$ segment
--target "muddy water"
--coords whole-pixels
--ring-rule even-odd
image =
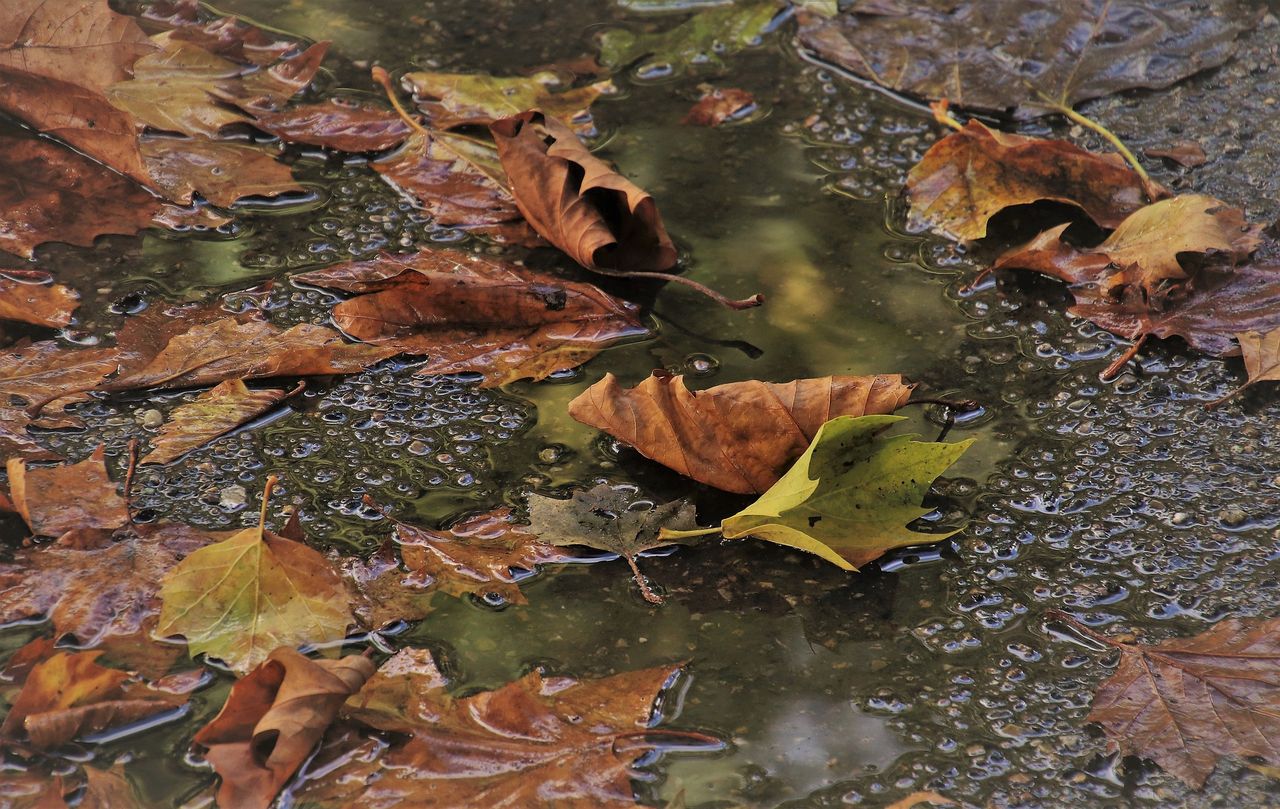
[[[495,687],[536,667],[592,677],[683,660],[688,671],[663,706],[667,725],[718,732],[729,744],[720,754],[668,752],[642,769],[635,786],[643,802],[660,806],[683,789],[690,807],[882,805],[924,788],[981,806],[1248,806],[1280,804],[1276,783],[1228,759],[1200,795],[1136,760],[1120,761],[1084,721],[1091,692],[1115,660],[1044,624],[1048,608],[1076,611],[1094,625],[1152,640],[1197,632],[1229,615],[1275,615],[1280,527],[1280,408],[1265,390],[1211,413],[1201,406],[1239,381],[1241,366],[1155,345],[1131,372],[1108,384],[1096,379],[1117,341],[1063,315],[1065,293],[1051,284],[1020,281],[963,289],[983,258],[927,235],[904,233],[898,193],[905,171],[939,133],[920,111],[801,59],[785,19],[757,45],[716,65],[664,76],[619,75],[620,94],[596,103],[597,149],[656,197],[690,276],[737,296],[762,291],[769,304],[746,314],[718,310],[682,288],[610,287],[648,305],[658,338],[611,349],[580,370],[546,382],[481,392],[464,380],[415,378],[410,364],[394,362],[306,393],[300,404],[139,479],[139,506],[213,528],[249,524],[266,474],[282,475],[281,501],[300,505],[315,543],[350,553],[374,549],[390,527],[359,503],[366,493],[408,521],[434,525],[466,512],[519,501],[524,492],[606,480],[635,483],[655,497],[695,496],[707,521],[733,506],[567,419],[565,403],[609,370],[631,385],[658,367],[686,373],[694,385],[843,373],[904,372],[936,393],[979,399],[985,407],[951,433],[980,441],[937,489],[937,520],[972,522],[944,546],[902,551],[858,576],[758,542],[710,543],[642,562],[668,603],[655,609],[640,598],[620,561],[567,567],[526,581],[527,607],[437,599],[438,611],[388,641],[432,648],[463,691]],[[224,235],[198,239],[162,235],[102,239],[94,250],[45,247],[44,264],[86,296],[81,327],[67,338],[91,342],[137,305],[210,297],[384,248],[457,240],[397,198],[363,165],[299,152],[296,163],[314,196],[298,206],[252,210]],[[322,89],[365,88],[363,64],[500,73],[583,56],[604,26],[672,26],[684,17],[647,13],[677,3],[236,0],[218,8],[291,33],[335,42]],[[1138,147],[1194,136],[1218,159],[1193,174],[1151,164],[1161,181],[1218,195],[1263,218],[1277,215],[1276,28],[1264,23],[1232,65],[1167,92],[1098,102],[1087,109]],[[182,722],[86,749],[99,764],[129,756],[128,774],[156,806],[178,805],[205,792],[213,775],[184,755],[193,729],[221,704],[230,678],[219,678]],[[191,394],[97,401],[86,408],[89,434],[49,438],[72,458],[105,441],[117,466],[146,409],[168,410]],[[762,106],[758,118],[716,131],[678,124],[705,80],[751,90]],[[280,284],[265,296],[278,321],[322,320],[332,297]],[[4,648],[15,648],[40,627],[0,632]],[[551,253],[529,262],[572,275],[574,268]],[[933,435],[937,413],[915,411],[914,429]]]

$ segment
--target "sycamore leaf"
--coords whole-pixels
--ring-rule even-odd
[[[906,404],[913,388],[898,375],[840,376],[804,379],[782,384],[751,381],[730,383],[691,393],[684,385],[683,377],[656,372],[638,386],[624,391],[611,373],[576,397],[568,407],[573,419],[605,431],[650,458],[700,482],[734,493],[757,494],[771,487],[808,445],[826,421],[838,415],[854,416],[888,414]]]
[[[36,536],[60,536],[72,530],[99,529],[113,530],[129,523],[127,503],[108,476],[104,460],[104,448],[100,445],[90,457],[76,464],[56,467],[31,468],[21,459],[10,459],[6,467],[9,478],[10,496],[15,507]]]
[[[1086,636],[1120,651],[1120,662],[1114,673],[1097,688],[1088,721],[1100,723],[1109,738],[1117,741],[1123,753],[1148,758],[1195,789],[1202,787],[1221,756],[1258,756],[1271,766],[1280,766],[1280,637],[1280,619],[1256,620],[1226,619],[1193,638],[1175,638],[1151,645],[1130,644],[1102,635],[1059,613],[1053,615]]]
[[[233,16],[217,17],[208,14],[202,4],[193,0],[155,0],[145,6],[142,17],[150,22],[170,29],[170,37],[194,43],[210,52],[239,63],[266,66],[276,62],[289,52],[296,49],[299,43],[289,39],[276,39],[275,35]]]
[[[73,313],[79,304],[79,297],[72,289],[60,284],[53,283],[52,276],[43,271],[0,268],[0,319],[53,328],[63,328],[71,323]]]
[[[768,30],[779,10],[779,3],[774,0],[749,0],[699,12],[674,28],[659,33],[635,33],[629,29],[617,28],[605,32],[599,42],[601,64],[614,69],[640,62],[635,71],[641,75],[681,73],[696,66],[720,64],[723,57],[756,45]]]
[[[1202,9],[1177,0],[1092,0],[1064,3],[1053,0],[880,0],[874,3],[855,3],[849,11],[831,17],[801,12],[800,44],[825,59],[896,92],[932,99],[946,99],[957,106],[1001,112],[1012,110],[1022,119],[1052,113],[1054,102],[1071,108],[1079,102],[1134,88],[1161,88],[1226,61],[1235,52],[1235,38],[1254,24],[1252,14],[1217,3]]]
[[[1096,155],[1065,141],[1034,138],[999,132],[971,120],[966,126],[935,143],[908,175],[907,186],[912,226],[930,226],[955,239],[968,240],[986,237],[988,221],[997,213],[1009,207],[1047,200],[1076,205],[1102,227],[1114,228],[1145,205],[1148,186],[1165,197],[1168,193],[1153,184],[1148,184],[1116,154]]]
[[[637,557],[645,551],[671,544],[676,540],[660,537],[660,529],[687,530],[695,526],[694,506],[688,500],[680,500],[660,505],[636,497],[634,491],[602,483],[589,490],[576,490],[568,501],[533,494],[528,497],[530,530],[545,541],[558,546],[580,545],[614,553],[626,560],[646,600],[655,604],[662,604],[662,598],[652,591],[637,565]]]
[[[283,647],[273,650],[266,660],[233,686],[220,713],[194,735],[194,742],[208,749],[206,757],[223,780],[217,795],[218,806],[240,809],[266,809],[327,730],[348,697],[359,691],[376,668],[369,658],[355,654],[335,661],[314,661],[292,649]]]
[[[153,450],[141,459],[140,464],[161,464],[168,463],[253,419],[269,409],[291,393],[278,389],[249,390],[241,379],[232,379],[221,383],[192,401],[175,409],[152,442]]]
[[[1256,383],[1263,381],[1280,381],[1280,326],[1265,334],[1254,331],[1239,333],[1235,335],[1239,343],[1248,378],[1245,384],[1211,404],[1216,405],[1235,397]]]
[[[974,439],[952,444],[916,442],[911,435],[884,437],[880,434],[904,417],[885,416],[837,417],[822,426],[810,446],[785,475],[756,502],[722,522],[719,529],[662,532],[663,538],[676,539],[719,531],[728,540],[749,536],[810,552],[850,572],[896,547],[939,541],[956,533],[924,534],[909,530],[906,524],[930,512],[920,506],[933,481],[959,458]]]
[[[353,620],[346,586],[325,556],[301,543],[265,531],[261,518],[258,525],[198,550],[185,558],[165,576],[160,590],[161,612],[156,632],[161,637],[180,635],[186,638],[191,657],[204,652],[223,661],[239,673],[252,669],[278,647],[340,640]],[[264,493],[263,520],[274,478],[270,478]]]
[[[405,74],[402,79],[405,85],[414,95],[417,107],[429,117],[431,126],[436,129],[448,129],[463,125],[485,125],[532,108],[540,108],[547,114],[578,126],[584,122],[590,126],[590,106],[601,95],[617,91],[611,80],[606,80],[575,88],[561,89],[562,79],[553,71],[541,71],[529,76],[501,77],[478,74],[462,74],[418,71]]]

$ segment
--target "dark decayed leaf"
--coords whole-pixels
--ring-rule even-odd
[[[535,109],[495,122],[490,127],[513,194],[521,213],[538,234],[588,269],[623,271],[663,271],[675,266],[677,256],[652,197],[590,153],[567,125]]]
[[[194,735],[194,742],[207,749],[206,757],[223,780],[217,795],[218,806],[230,809],[266,809],[309,754],[336,717],[344,702],[361,688],[376,668],[371,660],[358,654],[334,661],[310,659],[292,649],[283,646],[271,652],[267,659],[234,685],[220,713]]]
[[[906,404],[913,387],[896,375],[822,377],[780,384],[749,381],[730,383],[691,393],[685,386],[682,377],[657,372],[635,388],[624,391],[611,373],[572,400],[568,411],[575,420],[605,431],[650,458],[686,476],[723,490],[743,494],[761,493],[777,482],[792,462],[804,452],[821,426],[833,416],[887,414]]]
[[[352,262],[294,277],[295,281],[361,294],[334,307],[333,320],[348,336],[401,352],[428,356],[428,361],[418,372],[426,374],[479,373],[485,386],[495,386],[525,378],[539,380],[558,370],[576,367],[619,340],[647,335],[648,331],[639,321],[637,308],[587,284],[563,280],[504,261],[456,251],[426,250],[410,256],[385,255],[371,260]]]
[[[153,450],[141,459],[141,464],[162,464],[167,463],[245,423],[268,410],[287,395],[286,391],[279,389],[249,390],[241,379],[232,379],[221,383],[189,403],[176,408],[152,442]]]
[[[464,74],[417,71],[403,75],[404,85],[412,92],[418,108],[428,116],[431,126],[436,129],[447,129],[463,125],[484,125],[535,108],[543,110],[546,114],[578,126],[581,122],[590,125],[590,107],[601,95],[617,91],[608,79],[579,87],[563,89],[561,76],[553,71],[541,71],[529,76],[502,77],[479,74]]]
[[[1150,759],[1194,788],[1201,788],[1221,757],[1228,755],[1261,757],[1270,766],[1280,766],[1280,620],[1223,620],[1199,635],[1144,645],[1122,642],[1096,632],[1060,614],[1053,615],[1081,633],[1122,653],[1116,672],[1097,688],[1088,720],[1100,723],[1108,736],[1117,742],[1124,753]]]
[[[79,304],[79,296],[72,290],[64,285],[53,283],[51,275],[41,271],[0,268],[0,319],[59,329],[70,324],[75,310]]]
[[[660,604],[663,600],[650,587],[637,565],[636,558],[645,551],[671,544],[675,540],[660,538],[660,529],[687,530],[695,527],[695,511],[692,502],[680,500],[660,505],[637,497],[634,491],[602,483],[589,490],[576,490],[568,500],[532,495],[528,497],[530,531],[546,542],[558,546],[580,545],[618,554],[628,563],[644,597],[651,603]]]
[[[685,116],[682,123],[700,126],[716,127],[725,122],[740,119],[752,113],[757,107],[752,95],[746,91],[735,88],[708,88],[704,94]]]
[[[76,464],[53,467],[29,467],[21,459],[10,459],[6,467],[9,478],[10,497],[15,507],[35,535],[57,537],[74,530],[95,529],[115,530],[130,522],[127,505],[108,476],[104,461],[104,448],[100,445],[90,457]]]
[[[374,152],[389,149],[402,143],[410,134],[409,126],[394,113],[381,106],[343,99],[331,98],[321,102],[290,107],[279,111],[258,115],[253,122],[254,126],[287,142],[304,144],[346,152]]]
[[[990,218],[1009,207],[1043,201],[1063,202],[1079,207],[1101,227],[1114,228],[1147,203],[1148,188],[1163,196],[1168,192],[1145,182],[1116,154],[1095,155],[1065,141],[1033,138],[994,131],[972,120],[965,127],[934,144],[908,175],[907,190],[911,206],[910,218],[914,226],[930,226],[957,240],[984,238]]]
[[[1055,104],[1071,107],[1082,101],[1136,88],[1163,88],[1197,72],[1222,64],[1234,53],[1236,36],[1252,26],[1256,17],[1235,0],[1215,0],[1197,5],[1179,0],[1077,0],[1065,4],[1056,0],[881,0],[873,4],[855,3],[851,9],[832,18],[801,12],[800,44],[823,58],[892,90],[974,109],[1012,112],[1024,119],[1052,112]]]

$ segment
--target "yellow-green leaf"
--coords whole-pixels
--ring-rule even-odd
[[[589,121],[589,111],[592,104],[600,95],[615,92],[616,88],[611,81],[605,80],[574,88],[565,88],[560,76],[552,71],[541,71],[531,76],[510,77],[420,71],[405,74],[403,80],[413,93],[418,107],[430,117],[434,129],[447,129],[462,125],[483,125],[534,108],[572,124],[583,118]]]

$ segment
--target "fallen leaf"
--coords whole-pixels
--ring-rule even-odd
[[[138,792],[126,777],[123,763],[118,761],[109,770],[102,770],[92,766],[86,766],[84,770],[87,782],[85,791],[76,809],[128,809],[132,807],[141,807],[146,805]]]
[[[241,143],[218,142],[199,137],[195,138],[146,138],[140,146],[156,185],[169,194],[177,193],[180,189],[189,188],[214,205],[228,207],[246,197],[274,198],[286,194],[304,192],[304,187],[295,181],[290,168],[259,148]]]
[[[205,653],[222,660],[234,671],[245,672],[257,666],[277,647],[341,640],[353,621],[348,593],[341,578],[322,554],[299,542],[280,537],[264,529],[266,505],[275,478],[270,478],[264,496],[263,514],[258,525],[191,553],[166,574],[160,589],[161,612],[156,633],[161,637],[180,635],[186,639],[191,657]]]
[[[404,74],[402,81],[413,94],[418,108],[428,116],[432,128],[442,130],[464,125],[483,125],[536,108],[560,120],[571,122],[577,129],[580,122],[590,126],[590,106],[602,95],[617,91],[611,80],[605,80],[575,88],[561,89],[563,81],[555,71],[541,71],[529,76],[501,77],[478,74],[465,74],[417,71]]]
[[[912,435],[881,437],[884,431],[905,417],[883,415],[858,417],[842,416],[823,424],[808,449],[773,487],[747,508],[724,520],[719,528],[688,531],[664,529],[659,537],[671,541],[718,532],[728,539],[752,537],[807,551],[851,572],[896,547],[940,541],[959,531],[930,535],[909,530],[906,525],[930,512],[920,506],[933,481],[962,455],[974,439],[951,444],[917,442]]]
[[[112,348],[70,349],[54,340],[25,344],[20,344],[0,350],[0,406],[21,406],[34,411],[50,402],[70,394],[94,389],[104,377],[117,368],[117,354]]]
[[[1257,18],[1230,3],[1216,2],[1201,9],[1176,0],[1097,0],[1066,4],[1050,0],[896,0],[858,5],[835,17],[800,13],[799,43],[821,58],[894,91],[930,99],[946,99],[956,106],[1000,112],[1012,111],[1017,118],[1032,118],[1088,100],[1135,88],[1161,89],[1200,71],[1220,65],[1235,52],[1237,35],[1253,26]]]
[[[1246,332],[1235,334],[1240,346],[1248,378],[1248,382],[1224,398],[1232,398],[1259,381],[1280,381],[1280,327],[1266,333]]]
[[[611,373],[569,402],[569,414],[577,421],[601,429],[650,458],[686,476],[726,491],[745,494],[760,493],[774,485],[793,461],[803,453],[824,423],[833,417],[887,414],[906,404],[913,388],[896,375],[822,377],[780,384],[751,381],[731,383],[696,392],[688,391],[682,377],[656,372],[634,389],[623,390]]]
[[[268,809],[277,794],[315,747],[349,696],[359,691],[376,668],[371,660],[358,654],[333,661],[314,661],[291,649],[283,646],[272,651],[266,660],[234,685],[220,713],[194,735],[194,742],[207,749],[206,757],[223,780],[217,795],[218,806],[240,809]]]
[[[528,498],[530,530],[544,541],[557,546],[581,545],[617,554],[627,562],[645,599],[655,605],[664,600],[653,592],[637,564],[637,558],[642,552],[673,543],[659,536],[660,529],[687,530],[695,526],[695,509],[690,501],[680,500],[660,505],[636,497],[633,491],[602,483],[588,490],[575,490],[569,500],[558,499],[531,494]]]
[[[1123,753],[1149,759],[1196,790],[1202,787],[1221,756],[1256,756],[1273,766],[1280,764],[1280,619],[1248,621],[1230,618],[1191,638],[1174,638],[1150,646],[1124,642],[1096,632],[1059,613],[1052,616],[1068,623],[1078,632],[1121,652],[1117,671],[1097,688],[1088,721],[1100,723],[1108,737],[1118,742]]]
[[[79,297],[72,289],[60,284],[53,283],[52,276],[42,271],[0,268],[0,319],[53,328],[63,328],[71,323],[73,314],[79,303]]]
[[[1166,147],[1145,149],[1145,154],[1149,157],[1169,160],[1183,167],[1192,168],[1201,166],[1208,162],[1208,158],[1201,145],[1197,141],[1185,140],[1176,142]]]
[[[346,152],[374,152],[390,149],[405,141],[410,133],[409,127],[394,113],[382,107],[345,99],[331,98],[318,103],[294,106],[280,111],[258,115],[252,124],[258,128],[287,142],[304,144]]]
[[[681,123],[700,126],[715,127],[727,121],[738,120],[749,115],[757,109],[754,97],[746,91],[735,88],[708,88],[699,100],[684,117]]]
[[[489,126],[518,208],[536,232],[583,266],[594,270],[633,271],[663,271],[675,266],[677,256],[652,197],[590,153],[565,124],[534,109],[493,123]]]
[[[496,595],[509,604],[528,604],[520,589],[518,572],[533,573],[543,564],[568,561],[572,558],[524,527],[516,524],[509,509],[505,507],[466,518],[440,532],[397,523],[395,535],[405,566],[412,573],[411,580],[455,597]]]
[[[441,718],[441,707],[449,701],[444,689],[448,682],[435,663],[429,650],[416,648],[406,648],[399,651],[382,664],[358,693],[352,695],[342,707],[341,715],[346,718],[383,731],[411,734],[425,723],[435,722]]]
[[[43,468],[28,468],[26,462],[20,459],[10,459],[6,466],[9,479],[10,496],[17,510],[35,535],[57,537],[74,530],[97,529],[113,530],[128,524],[129,518],[126,500],[119,495],[116,485],[109,477],[105,466],[103,446],[99,446],[87,459],[72,465]]]
[[[30,461],[52,461],[63,460],[62,456],[43,447],[26,429],[30,423],[30,418],[25,411],[11,408],[0,408],[0,461],[6,462],[11,459],[18,458]]]
[[[955,806],[956,802],[932,791],[916,791],[889,805],[885,809],[914,809],[922,804],[927,804],[933,806]]]
[[[141,459],[140,464],[166,464],[253,419],[272,408],[277,403],[301,388],[288,392],[278,389],[249,390],[242,379],[232,379],[221,383],[192,401],[175,409],[152,442],[153,450]]]
[[[0,10],[0,108],[143,185],[151,184],[137,147],[137,124],[129,114],[113,106],[104,94],[111,84],[129,79],[132,64],[155,48],[133,19],[113,12],[105,0],[67,0],[55,4],[39,0],[8,0]]]
[[[1061,237],[1070,224],[1065,224],[1042,233],[1026,244],[1006,252],[993,264],[992,269],[1015,268],[1034,270],[1063,280],[1071,284],[1100,283],[1106,289],[1134,283],[1151,292],[1164,281],[1185,279],[1187,274],[1177,258],[1184,253],[1224,253],[1234,263],[1248,257],[1261,243],[1261,225],[1248,225],[1242,210],[1230,207],[1216,198],[1200,195],[1185,195],[1162,200],[1140,209],[1127,217],[1105,241],[1095,247],[1080,249],[1065,243]]]
[[[153,23],[159,23],[170,29],[172,38],[191,42],[215,54],[240,63],[264,66],[272,64],[297,47],[298,43],[293,40],[275,38],[266,31],[233,16],[207,18],[197,0],[155,0],[147,5],[143,12],[143,18]]]
[[[265,69],[250,73],[245,76],[218,82],[210,92],[217,98],[255,116],[267,112],[278,110],[309,85],[318,71],[330,45],[327,40],[310,45],[301,52]]]
[[[625,339],[646,336],[649,332],[638,319],[638,307],[611,297],[594,286],[537,273],[508,262],[457,251],[427,249],[410,256],[384,255],[371,260],[352,262],[294,277],[294,281],[361,294],[337,305],[333,311],[333,322],[351,338],[430,358],[418,373],[429,374],[477,373],[483,376],[482,386],[491,387],[525,378],[541,380],[553,372],[581,365],[604,348]]]
[[[417,621],[431,613],[435,582],[404,570],[396,550],[397,544],[387,538],[370,558],[349,557],[337,559],[336,564],[358,597],[352,608],[361,626],[372,629],[380,629],[398,621]]]
[[[54,776],[34,770],[19,770],[15,764],[0,772],[0,805],[8,809],[68,809],[68,805],[64,799],[65,788],[60,776]]]
[[[642,77],[678,74],[695,67],[721,65],[724,57],[758,44],[780,11],[779,4],[773,0],[736,3],[699,12],[681,24],[666,31],[654,33],[638,33],[622,28],[609,29],[601,37],[599,43],[601,64],[613,68],[621,68],[639,62],[635,72]]]
[[[1008,207],[1048,200],[1078,206],[1101,227],[1114,228],[1147,204],[1147,184],[1116,154],[1096,155],[1065,141],[1033,138],[994,131],[974,120],[933,145],[908,175],[907,190],[911,207],[909,216],[913,227],[929,226],[959,241],[986,237],[988,220]]]

